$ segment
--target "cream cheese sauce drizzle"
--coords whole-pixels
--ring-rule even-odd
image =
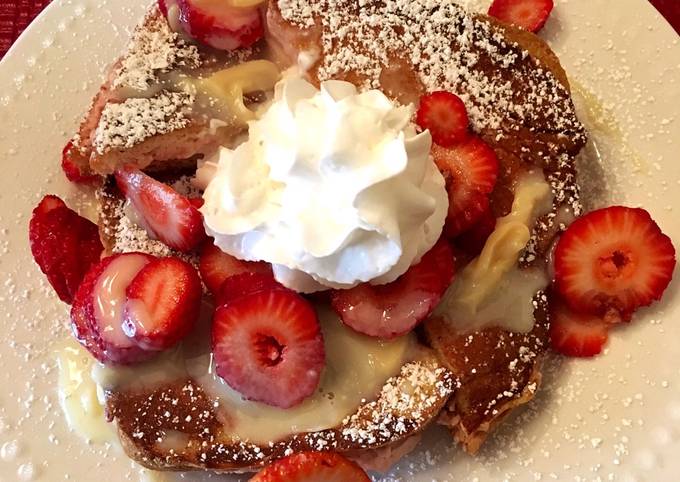
[[[403,364],[414,357],[416,342],[413,334],[395,340],[383,341],[361,335],[344,326],[334,312],[326,307],[319,307],[318,312],[326,349],[326,365],[317,391],[298,406],[285,410],[246,400],[233,390],[214,373],[209,346],[209,308],[206,304],[204,318],[199,329],[178,348],[164,353],[152,361],[132,367],[106,367],[100,364],[94,364],[90,381],[106,389],[127,390],[137,388],[148,389],[173,381],[192,377],[209,396],[219,401],[219,409],[230,424],[229,431],[236,440],[246,440],[257,443],[266,443],[290,434],[331,428],[341,423],[343,419],[355,412],[363,400],[372,400],[377,396],[387,379],[398,374]],[[86,368],[80,367],[83,378],[88,378]]]
[[[532,329],[534,321],[532,300],[537,291],[547,286],[549,280],[543,267],[520,269],[517,258],[529,240],[532,226],[540,215],[550,210],[552,199],[550,187],[544,180],[542,173],[527,173],[518,181],[511,213],[499,220],[479,256],[470,262],[456,278],[436,312],[448,319],[454,329],[460,332],[476,331],[491,326],[497,326],[516,332],[527,332]]]

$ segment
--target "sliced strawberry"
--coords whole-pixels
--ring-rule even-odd
[[[172,257],[153,260],[142,268],[126,288],[126,300],[123,317],[123,331],[143,349],[151,351],[160,351],[172,347],[187,335],[195,324],[199,314],[202,291],[201,281],[194,267],[185,261]]]
[[[308,451],[294,454],[279,460],[262,470],[252,478],[249,482],[370,482],[368,475],[355,463],[341,455],[333,452],[316,452]]]
[[[204,204],[204,199],[201,197],[189,197],[188,199],[191,204],[197,209],[200,209]]]
[[[92,321],[94,308],[92,294],[94,285],[103,272],[112,261],[113,257],[103,259],[100,263],[93,266],[84,277],[74,298],[70,314],[71,322],[71,326],[74,336],[80,343],[84,347],[99,361],[103,363],[109,362],[107,355],[97,331],[95,329]]]
[[[494,0],[488,11],[488,15],[496,18],[504,22],[512,24],[534,33],[539,31],[543,27],[549,16],[554,6],[552,0]]]
[[[62,161],[61,163],[63,171],[68,180],[75,183],[91,183],[99,181],[100,177],[92,173],[89,166],[89,159],[74,145],[73,141],[69,141],[64,148],[62,152]]]
[[[435,143],[444,147],[450,147],[468,138],[468,131],[469,121],[465,105],[459,97],[449,92],[438,91],[421,97],[419,106],[416,116],[416,122],[423,129],[429,130]]]
[[[575,357],[593,357],[601,352],[608,339],[608,324],[597,316],[577,313],[571,310],[559,300],[551,300],[550,323],[550,339],[553,350],[565,355]]]
[[[59,197],[49,195],[45,197],[34,210],[29,225],[29,241],[34,259],[62,301],[71,303],[80,283],[90,267],[98,261],[103,250],[97,225],[79,215],[67,207]]]
[[[187,198],[181,195],[167,185],[155,180],[130,164],[116,170],[115,177],[118,186],[126,197],[131,203],[139,216],[144,227],[151,236],[161,241],[170,247],[183,252],[190,251],[203,241],[205,234],[202,215]]]
[[[630,320],[632,313],[639,307],[646,306],[659,299],[671,280],[675,264],[675,250],[669,237],[662,233],[647,211],[637,208],[616,206],[594,211],[578,219],[563,233],[556,246],[554,258],[556,289],[573,310],[598,316],[611,320]]]
[[[50,255],[50,251],[38,249],[37,244],[47,236],[49,236],[49,231],[44,229],[44,224],[48,213],[59,208],[67,208],[66,204],[58,196],[52,195],[45,195],[37,207],[33,210],[31,219],[29,223],[29,239],[33,256],[36,262],[45,274],[46,269],[41,268],[49,262]]]
[[[467,141],[452,148],[447,149],[433,145],[432,154],[437,165],[447,181],[447,188],[449,196],[449,209],[446,224],[446,235],[453,237],[470,228],[488,210],[489,202],[488,196],[493,191],[497,178],[499,165],[497,157],[493,150],[483,141],[477,137],[472,137]]]
[[[263,262],[250,262],[240,260],[224,252],[209,240],[203,246],[199,260],[199,270],[203,281],[210,291],[215,295],[219,295],[222,286],[225,280],[231,276],[238,274],[251,272],[264,274],[273,277],[271,265]]]
[[[76,294],[71,311],[71,319],[74,335],[85,348],[99,361],[106,364],[131,364],[150,358],[155,353],[145,351],[124,333],[122,326],[127,287],[140,270],[154,259],[151,255],[140,253],[126,253],[108,257],[92,267],[85,277]]]
[[[176,0],[158,0],[158,7],[163,16],[168,17],[168,4],[176,5]]]
[[[159,7],[162,13],[167,17],[173,6],[178,9],[179,20],[186,33],[195,39],[207,45],[220,50],[233,50],[250,46],[263,37],[263,23],[258,8],[254,7],[236,7],[223,0],[159,0]]]
[[[393,338],[407,333],[431,313],[452,281],[454,273],[454,261],[451,249],[446,241],[440,240],[420,261],[394,282],[376,286],[365,283],[348,290],[334,290],[331,295],[331,305],[346,325],[359,332],[371,336],[382,338]]]
[[[33,217],[45,215],[52,210],[57,208],[62,207],[66,208],[67,206],[62,199],[55,195],[46,195],[36,207],[33,211]]]
[[[472,256],[477,256],[482,250],[488,238],[494,230],[496,225],[496,219],[490,209],[486,209],[479,219],[474,223],[472,227],[455,238],[455,245]]]
[[[221,306],[241,297],[260,291],[280,288],[284,288],[281,284],[277,282],[271,273],[245,272],[233,275],[225,279],[216,297],[216,305]]]
[[[298,404],[316,390],[325,361],[325,354],[323,340],[316,314],[311,304],[295,292],[285,289],[273,289],[253,293],[233,300],[227,305],[218,308],[214,316],[212,328],[212,344],[217,374],[246,398],[282,408],[288,408]]]

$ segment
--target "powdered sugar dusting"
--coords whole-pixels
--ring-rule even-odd
[[[244,440],[233,439],[224,433],[225,414],[220,400],[212,398],[192,379],[172,381],[168,384],[138,390],[115,390],[107,393],[108,407],[125,434],[132,439],[146,461],[156,466],[228,468],[233,463],[235,468],[258,467],[275,458],[305,450],[336,450],[342,452],[359,448],[379,449],[389,444],[401,441],[407,436],[418,432],[435,416],[454,388],[451,374],[431,358],[406,363],[399,374],[387,380],[376,400],[364,402],[355,415],[349,417],[338,427],[291,435],[281,440],[258,445]],[[175,446],[163,447],[167,438],[175,439]],[[168,433],[182,434],[181,437],[168,437]],[[177,440],[183,444],[177,447]],[[149,451],[154,446],[157,450]]]
[[[420,80],[427,90],[452,90],[464,99],[474,128],[478,130],[503,128],[505,119],[517,119],[524,125],[542,124],[546,130],[567,132],[576,139],[584,138],[584,130],[577,120],[566,88],[536,60],[514,43],[505,40],[501,30],[479,16],[469,13],[452,1],[426,0],[389,0],[382,2],[359,2],[358,10],[353,0],[280,0],[278,4],[283,17],[291,23],[308,27],[319,21],[322,28],[322,43],[324,55],[318,76],[322,81],[353,70],[365,78],[365,87],[379,87],[381,73],[394,57],[404,58],[415,66]]]
[[[437,368],[420,363],[408,363],[402,367],[400,378],[395,377],[387,381],[378,399],[363,406],[354,414],[343,421],[342,436],[347,439],[362,446],[368,446],[394,438],[400,434],[405,434],[412,430],[414,421],[426,422],[441,406],[442,402],[453,392],[454,386],[450,373],[444,368]]]
[[[142,92],[146,91],[151,85],[159,80],[158,75],[179,67],[196,68],[199,64],[199,55],[197,47],[188,43],[176,33],[171,30],[166,20],[159,12],[157,7],[153,7],[146,16],[143,23],[135,29],[127,51],[121,59],[112,84],[114,89],[121,88],[129,88]]]
[[[128,149],[153,136],[166,134],[178,129],[186,127],[190,124],[189,114],[194,101],[194,95],[186,93],[162,91],[157,96],[150,98],[130,98],[121,103],[109,103],[103,110],[99,124],[95,132],[93,145],[98,154],[103,154],[113,149]]]

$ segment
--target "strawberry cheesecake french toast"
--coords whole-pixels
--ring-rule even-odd
[[[424,428],[436,421],[448,427],[461,448],[474,455],[491,432],[513,409],[532,400],[541,382],[541,361],[549,348],[568,356],[589,357],[601,353],[611,326],[632,320],[637,309],[660,299],[676,267],[674,246],[644,209],[618,206],[582,213],[575,158],[586,142],[586,132],[576,116],[566,76],[554,54],[537,35],[553,8],[551,0],[494,0],[488,15],[472,14],[453,2],[324,0],[158,0],[138,26],[125,53],[113,65],[77,132],[62,152],[62,167],[69,181],[97,186],[98,225],[81,217],[56,196],[47,195],[34,210],[28,233],[34,258],[61,300],[71,305],[71,331],[91,362],[82,371],[104,405],[69,408],[115,425],[118,440],[131,459],[151,469],[258,473],[252,481],[368,481],[366,470],[385,470],[415,447]]]

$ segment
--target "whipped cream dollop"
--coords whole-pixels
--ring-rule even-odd
[[[396,105],[377,89],[361,93],[351,84],[340,81],[325,81],[319,90],[301,78],[284,78],[276,85],[274,101],[260,119],[249,122],[249,139],[234,149],[222,148],[198,170],[197,179],[207,183],[202,210],[207,231],[223,251],[243,260],[260,260],[272,263],[277,281],[299,292],[311,292],[329,288],[348,288],[363,282],[382,284],[395,280],[432,247],[440,236],[448,207],[448,200],[443,177],[430,157],[431,137],[428,131],[418,134],[411,121],[413,107]]]

